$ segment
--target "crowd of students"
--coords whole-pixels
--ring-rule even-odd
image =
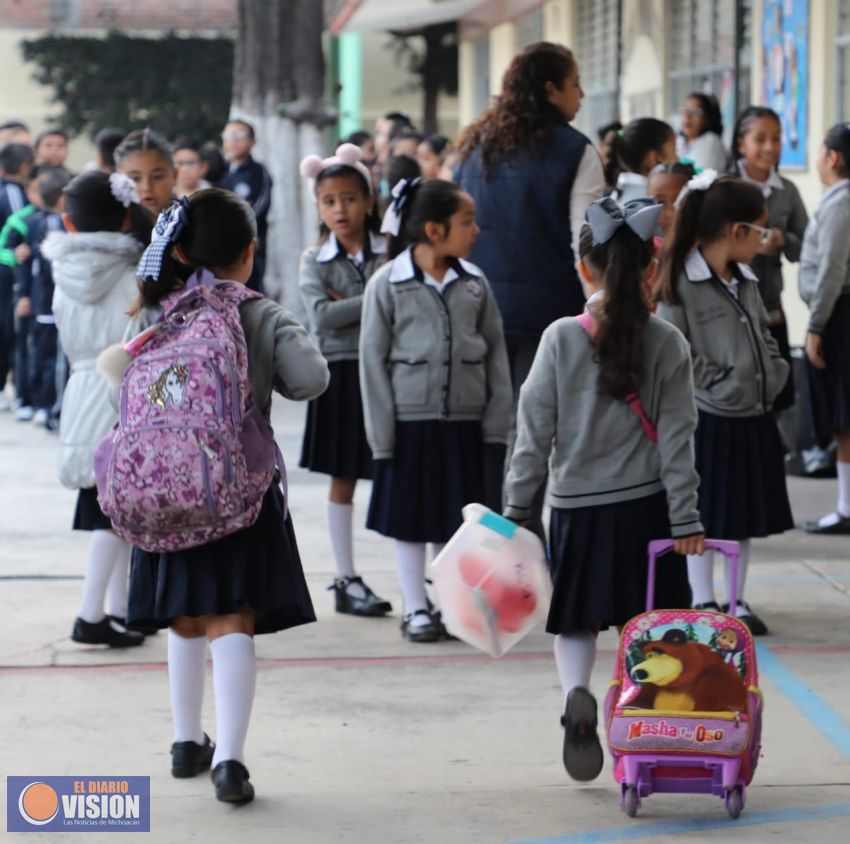
[[[251,157],[253,127],[238,120],[221,135],[229,167],[210,174],[204,148],[188,140],[170,146],[152,130],[101,133],[97,165],[73,179],[63,166],[65,135],[50,132],[31,148],[20,136],[0,148],[7,223],[0,261],[3,290],[3,380],[14,369],[18,404],[51,425],[57,403],[50,361],[67,355],[72,369],[61,403],[62,482],[79,490],[74,527],[94,531],[74,640],[124,647],[167,627],[175,777],[191,776],[210,767],[218,799],[242,803],[254,797],[243,755],[255,684],[254,637],[316,620],[286,503],[276,477],[257,500],[254,524],[212,541],[157,550],[133,547],[115,533],[95,487],[95,449],[117,420],[104,351],[123,342],[134,356],[168,319],[183,294],[219,297],[233,334],[243,338],[246,393],[268,424],[272,392],[308,403],[300,465],[330,477],[325,517],[337,572],[332,586],[336,611],[370,618],[393,610],[359,575],[353,552],[353,499],[357,481],[372,480],[366,527],[392,539],[402,601],[401,634],[417,644],[452,638],[426,585],[426,558],[437,555],[460,524],[463,505],[481,501],[546,538],[555,592],[547,622],[563,687],[564,766],[579,781],[597,777],[602,764],[595,700],[589,689],[598,631],[621,626],[643,606],[648,541],[672,536],[676,551],[662,562],[657,597],[663,606],[720,610],[705,536],[741,542],[737,607],[723,606],[761,636],[768,628],[744,598],[751,540],[793,528],[776,415],[792,401],[781,257],[800,262],[800,292],[812,311],[805,351],[829,405],[839,458],[837,510],[807,528],[814,533],[850,533],[850,128],[840,123],[825,137],[817,168],[827,191],[811,222],[793,184],[778,173],[782,126],[774,112],[752,106],[735,122],[731,157],[719,160],[720,127],[712,98],[694,93],[683,106],[681,138],[662,120],[645,118],[599,130],[600,149],[570,125],[584,97],[576,58],[563,46],[540,42],[525,49],[509,67],[496,102],[451,144],[442,136],[422,137],[399,112],[379,119],[374,136],[355,132],[327,158],[306,157],[300,169],[315,196],[320,224],[317,241],[303,251],[298,282],[308,327],[277,304],[244,288],[261,288],[269,173]],[[145,394],[160,409],[180,405],[190,381],[185,361],[177,360]],[[212,653],[217,727],[215,745],[202,729],[201,706],[208,643]],[[155,490],[170,469],[127,468],[110,483]],[[202,447],[205,489],[212,510],[211,447]],[[118,385],[127,362],[119,352],[113,380]]]

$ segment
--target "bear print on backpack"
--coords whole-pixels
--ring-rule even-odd
[[[169,552],[208,543],[254,524],[280,458],[268,418],[268,410],[256,407],[248,371],[247,346],[239,315],[239,304],[260,295],[234,282],[218,283],[209,271],[198,270],[183,290],[162,299],[163,315],[143,344],[132,342],[127,347],[134,356],[122,378],[116,427],[97,449],[95,465],[100,504],[119,536],[149,552]]]

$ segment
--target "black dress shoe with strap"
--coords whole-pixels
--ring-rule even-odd
[[[122,648],[138,646],[144,643],[145,637],[142,633],[132,630],[108,617],[104,617],[101,621],[94,623],[88,622],[78,617],[75,621],[71,637],[73,641],[82,644],[101,644],[116,648]]]
[[[569,692],[561,722],[564,729],[563,754],[563,763],[568,774],[577,781],[591,781],[599,775],[603,767],[604,757],[597,731],[597,702],[591,693],[584,687],[575,687]]]
[[[337,578],[328,589],[335,591],[335,609],[337,613],[348,614],[366,617],[374,617],[386,615],[392,611],[392,606],[390,602],[377,596],[359,576]],[[356,586],[353,595],[348,588],[352,583]],[[362,597],[355,593],[363,591]]]
[[[119,624],[131,630],[141,633],[146,636],[150,636],[158,634],[161,628],[141,624],[134,624],[128,627],[125,616],[123,617],[112,615],[107,615],[106,617],[115,621]]]
[[[247,769],[241,762],[234,760],[226,760],[217,764],[211,772],[211,778],[215,788],[216,799],[223,802],[242,804],[247,803],[254,799],[254,789],[249,780],[250,775]]]
[[[213,756],[215,747],[208,735],[204,734],[204,744],[199,744],[191,740],[173,743],[171,747],[172,764],[171,771],[173,778],[190,778],[205,770],[209,769]]]
[[[829,535],[845,535],[850,534],[850,518],[835,512],[831,519],[825,517],[825,523],[817,522],[809,522],[805,524],[804,529],[807,533]]]
[[[401,629],[403,637],[409,641],[416,643],[430,643],[439,641],[442,637],[441,630],[435,623],[431,614],[425,609],[421,609],[405,615],[401,624]],[[411,622],[417,617],[423,617],[427,618],[426,623],[415,625]]]

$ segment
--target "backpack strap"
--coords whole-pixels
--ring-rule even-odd
[[[653,443],[657,443],[658,439],[657,429],[647,415],[641,397],[636,391],[625,396],[624,400],[628,406],[639,418],[645,434]],[[589,337],[595,324],[595,322],[592,315],[587,311],[585,311],[575,318]]]

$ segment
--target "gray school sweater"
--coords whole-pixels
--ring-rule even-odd
[[[694,464],[693,437],[697,422],[690,354],[687,343],[679,330],[652,315],[646,327],[646,376],[640,394],[645,410],[659,432],[657,445],[648,438],[636,413],[623,401],[598,390],[598,369],[588,335],[574,318],[559,319],[544,332],[528,378],[521,388],[518,415],[518,437],[505,484],[505,515],[518,521],[529,517],[533,497],[549,468],[548,503],[554,508],[571,509],[628,501],[666,491],[673,537],[681,537],[703,532],[697,505],[699,479]]]

